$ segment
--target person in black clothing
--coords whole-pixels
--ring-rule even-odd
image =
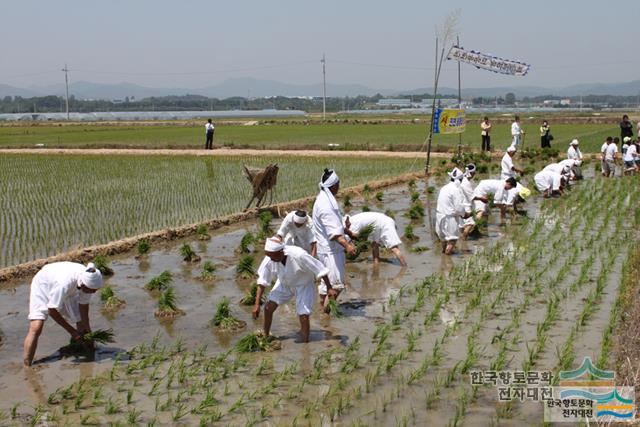
[[[549,148],[551,147],[550,142],[553,138],[550,133],[550,125],[549,127],[548,121],[544,120],[541,127],[540,126],[541,144],[541,148]]]
[[[621,135],[620,140],[624,141],[624,138],[627,137],[633,139],[633,125],[630,121],[628,115],[624,114],[626,115],[623,115],[622,120],[620,123]]]

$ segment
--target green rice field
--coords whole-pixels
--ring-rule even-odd
[[[340,149],[353,150],[390,150],[417,151],[423,149],[428,130],[426,118],[418,122],[401,124],[397,123],[364,124],[350,119],[348,123],[336,124],[267,124],[261,123],[253,126],[233,125],[222,125],[217,127],[213,145],[239,148],[280,149],[327,149],[329,144],[339,144]],[[34,147],[41,143],[46,147],[69,147],[82,148],[86,147],[187,148],[198,148],[204,145],[204,126],[166,125],[73,125],[65,126],[44,124],[33,126],[0,126],[0,148],[19,147]],[[551,120],[551,132],[555,138],[551,146],[565,151],[571,139],[579,137],[583,152],[598,152],[605,137],[619,135],[618,125],[604,124],[555,124]],[[492,133],[492,148],[504,150],[510,143],[510,125],[506,123],[495,124]],[[470,122],[462,138],[463,144],[475,149],[481,148],[479,125]],[[526,122],[522,125],[526,132],[525,147],[540,147],[538,121]],[[434,144],[437,150],[456,149],[459,135],[435,135]]]
[[[315,195],[318,183],[324,167],[335,167],[346,187],[422,169],[424,161],[408,159],[371,159],[361,160],[333,158],[245,157],[196,158],[192,156],[88,156],[50,155],[0,155],[0,268],[59,253],[73,248],[103,243],[151,231],[203,221],[242,210],[250,199],[251,187],[242,172],[242,164],[261,168],[270,163],[279,163],[279,183],[274,193],[274,203]]]

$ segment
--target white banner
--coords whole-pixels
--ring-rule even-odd
[[[467,51],[457,46],[453,46],[450,50],[447,56],[447,60],[455,60],[473,65],[477,67],[498,73],[511,75],[522,76],[526,75],[531,65],[520,62],[504,59],[474,51]]]

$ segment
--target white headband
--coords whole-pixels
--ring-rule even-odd
[[[304,216],[300,216],[296,214],[293,215],[293,222],[297,224],[305,224],[307,221],[307,216],[305,212]]]
[[[334,172],[336,171],[330,171],[332,172],[330,176],[328,177],[326,181],[320,183],[319,185],[321,189],[327,189],[333,186],[338,183],[340,182],[338,175]]]
[[[278,252],[284,249],[284,245],[280,240],[272,238],[268,238],[270,239],[266,239],[264,248],[265,252]]]
[[[103,284],[103,280],[101,272],[95,267],[95,264],[90,262],[86,265],[86,270],[81,273],[81,280],[84,285],[88,288],[93,289],[100,289]]]
[[[448,172],[448,176],[452,179],[462,179],[463,175],[462,170],[461,172],[458,168],[454,168],[452,171]]]

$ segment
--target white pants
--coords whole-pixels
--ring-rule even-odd
[[[473,216],[471,216],[465,219],[461,218],[460,218],[458,222],[459,224],[459,228],[462,229],[468,226],[475,226],[475,224],[476,224],[474,219]]]
[[[333,289],[342,290],[345,288],[345,266],[346,260],[344,250],[336,253],[318,253],[318,258],[329,271],[328,277]],[[326,295],[327,291],[325,283],[322,280],[318,286],[318,291],[320,295]]]
[[[42,294],[39,288],[40,284],[36,275],[31,283],[30,294],[28,320],[47,320],[49,315],[48,310],[48,301]],[[77,297],[69,297],[57,311],[64,317],[68,319],[73,323],[78,323],[81,319],[79,309],[79,301]]]
[[[436,214],[436,233],[440,241],[451,241],[458,240],[460,232],[458,225],[458,220],[456,216],[448,215]]]
[[[280,305],[285,303],[295,296],[296,300],[296,311],[297,315],[308,315],[312,313],[313,306],[316,295],[316,290],[313,282],[303,286],[293,287],[289,287],[284,285],[278,280],[269,294],[268,300]]]

